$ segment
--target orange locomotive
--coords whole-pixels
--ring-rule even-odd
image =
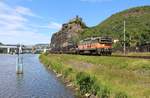
[[[110,37],[96,37],[92,38],[88,38],[80,41],[78,45],[77,52],[80,54],[91,54],[106,55],[111,55],[112,51],[112,38]]]

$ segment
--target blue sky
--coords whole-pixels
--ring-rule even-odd
[[[57,31],[61,28],[61,24],[66,22],[70,19],[78,15],[82,17],[84,22],[89,26],[94,26],[106,19],[113,14],[126,9],[138,6],[149,5],[150,5],[150,0],[124,0],[126,1],[120,0],[0,0],[0,42],[10,44],[15,44],[19,43],[26,44],[47,43],[49,43],[51,38],[52,34]]]

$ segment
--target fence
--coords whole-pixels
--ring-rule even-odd
[[[127,53],[130,52],[150,52],[150,44],[144,44],[146,45],[142,45],[138,47],[126,47],[126,51]],[[113,52],[123,52],[123,47],[119,48],[115,48],[114,47]]]

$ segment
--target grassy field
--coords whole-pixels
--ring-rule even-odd
[[[97,56],[89,56],[77,55],[57,54],[42,54],[40,57],[41,61],[49,68],[54,70],[58,73],[63,75],[63,78],[68,80],[74,84],[75,86],[79,88],[82,95],[88,93],[92,94],[101,98],[150,98],[150,60],[141,59],[137,59],[118,57]]]
[[[127,53],[126,56],[150,56],[150,52],[129,52],[131,53]],[[122,53],[113,53],[112,55],[124,56],[124,54]]]

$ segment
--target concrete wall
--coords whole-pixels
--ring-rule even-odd
[[[7,48],[0,48],[0,54],[7,54]]]

